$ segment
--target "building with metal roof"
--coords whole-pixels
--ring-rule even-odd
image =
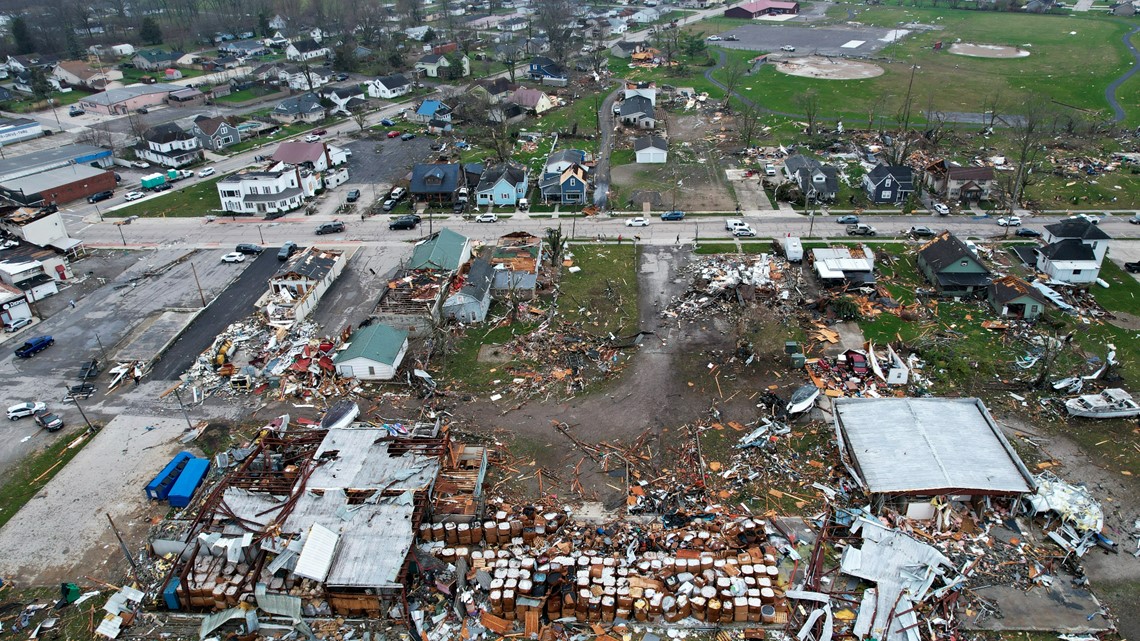
[[[470,239],[447,228],[443,228],[439,231],[415,245],[410,263],[405,267],[412,270],[421,269],[426,269],[446,271],[456,271],[471,258],[471,248]]]
[[[945,495],[994,496],[1017,496],[1034,490],[1035,485],[1032,477],[982,402],[975,398],[884,398],[878,399],[840,398],[834,402],[834,422],[842,461],[859,485],[875,497],[876,505],[901,497],[904,504],[910,503],[906,497],[920,498],[906,509],[930,510],[929,497]]]
[[[14,202],[26,205],[44,205],[66,203],[106,190],[113,190],[116,184],[113,172],[84,165],[69,165],[55,169],[0,182],[0,193]]]
[[[353,333],[345,348],[338,352],[334,359],[337,373],[342,376],[368,380],[391,380],[395,375],[406,353],[408,346],[408,332],[380,323],[375,323]]]
[[[105,91],[85,97],[78,103],[84,110],[104,114],[128,114],[138,109],[162,104],[170,93],[184,89],[184,86],[164,83],[130,85]]]
[[[113,163],[113,150],[82,144],[73,144],[19,155],[9,155],[0,161],[0,182],[70,165],[92,165],[109,168]]]

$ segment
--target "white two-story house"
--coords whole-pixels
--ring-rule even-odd
[[[287,212],[302,206],[305,198],[314,195],[319,185],[319,178],[311,171],[296,166],[279,163],[268,170],[241,172],[227,176],[218,181],[216,185],[223,210],[227,212],[252,215]]]
[[[136,156],[142,159],[165,167],[178,168],[197,162],[201,157],[201,148],[199,140],[193,133],[185,131],[173,123],[167,123],[150,128],[143,134],[142,139],[135,147]]]
[[[1099,276],[1099,270],[1106,254],[1111,237],[1096,225],[1084,219],[1072,219],[1045,226],[1043,237],[1045,246],[1037,248],[1037,269],[1049,276],[1050,280],[1077,285],[1094,283]]]

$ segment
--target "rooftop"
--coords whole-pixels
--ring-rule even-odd
[[[294,277],[300,277],[316,281],[322,280],[332,269],[336,263],[342,256],[342,252],[331,250],[326,250],[310,247],[294,256],[274,274],[273,278],[278,279]],[[274,200],[282,198],[281,194],[272,194]]]
[[[387,325],[377,323],[360,329],[353,333],[346,347],[336,354],[334,362],[342,362],[355,358],[361,357],[387,364],[394,364],[396,359],[408,336],[408,332],[396,329]]]
[[[164,83],[138,84],[112,89],[85,97],[81,101],[85,103],[108,106],[129,100],[133,98],[160,93],[168,93],[184,89],[182,86]]]
[[[0,185],[3,189],[12,192],[21,192],[27,195],[40,193],[63,185],[94,178],[108,172],[107,170],[96,168],[86,165],[71,165],[7,181]]]
[[[871,493],[935,495],[949,493],[972,494],[1019,494],[1033,491],[1035,486],[1031,476],[981,401],[975,398],[888,398],[876,399],[842,398],[834,402],[836,432],[839,439],[841,457],[854,478]]]

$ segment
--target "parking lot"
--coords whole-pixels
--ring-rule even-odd
[[[352,154],[349,161],[349,179],[347,184],[354,188],[362,188],[367,185],[379,185],[381,190],[386,190],[409,173],[413,164],[430,160],[434,155],[429,146],[438,141],[438,138],[417,134],[416,138],[405,141],[395,138],[384,138],[380,139],[364,138],[337,145],[351,150]]]
[[[749,24],[721,33],[722,36],[735,35],[740,41],[723,41],[715,44],[729,48],[766,52],[783,53],[781,47],[790,46],[795,48],[795,52],[786,55],[865,56],[874,55],[893,42],[906,36],[908,31],[869,27],[840,27],[814,28],[776,24]]]

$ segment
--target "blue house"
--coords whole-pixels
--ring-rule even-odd
[[[413,117],[415,121],[426,124],[434,120],[438,120],[450,122],[452,109],[445,104],[438,100],[424,100],[417,109]]]
[[[540,188],[544,202],[556,202],[562,204],[583,204],[587,202],[588,181],[586,169],[579,164],[572,164],[560,172],[547,173],[540,181]]]
[[[543,56],[537,56],[531,59],[528,72],[531,78],[537,80],[544,78],[567,78],[566,70],[560,65],[550,58]]]
[[[478,205],[516,205],[519,199],[525,197],[529,186],[526,169],[509,163],[505,163],[494,167],[486,169],[479,180],[476,190],[476,201]]]

